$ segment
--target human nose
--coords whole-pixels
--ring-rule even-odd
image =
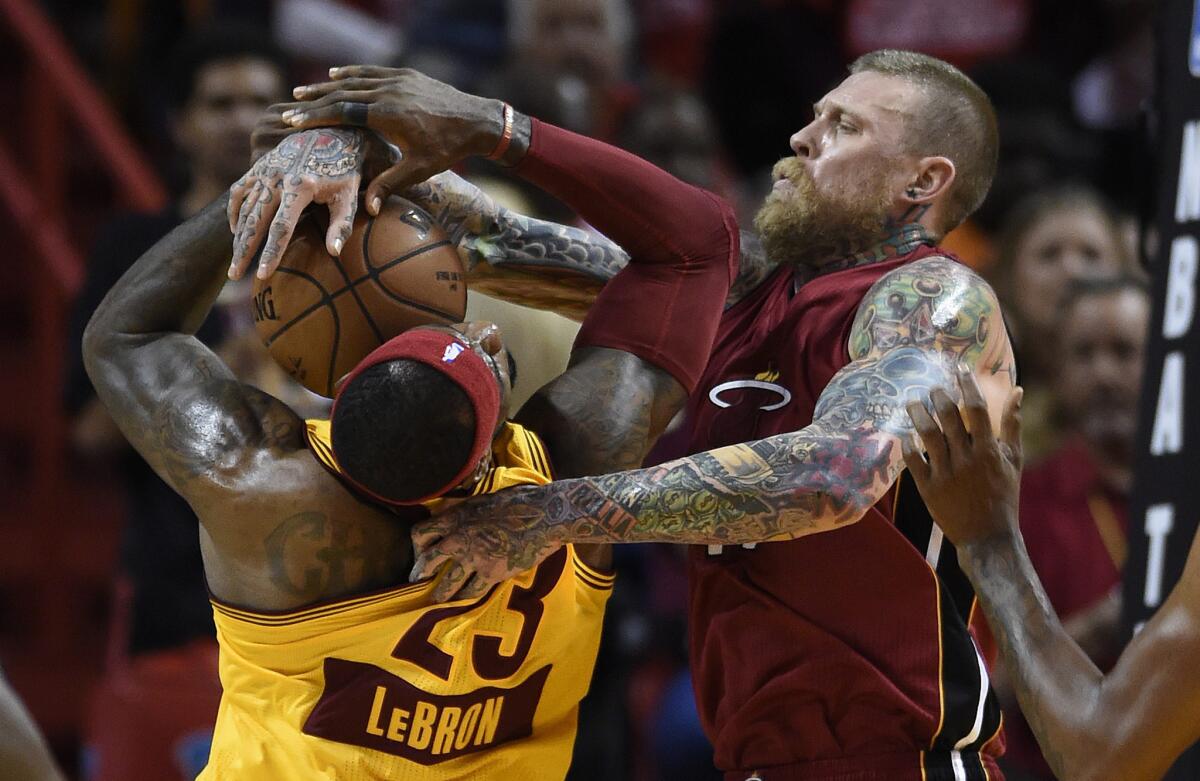
[[[813,122],[792,134],[789,140],[789,145],[796,155],[803,158],[810,158],[815,157],[818,151],[818,147],[816,141],[816,135]]]

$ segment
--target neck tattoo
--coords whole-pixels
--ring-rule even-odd
[[[795,273],[795,288],[817,277],[836,272],[884,261],[910,253],[923,245],[931,245],[937,242],[919,222],[910,222],[900,225],[889,225],[887,235],[881,240],[863,250],[847,254],[842,258],[822,265],[818,268],[798,267]]]

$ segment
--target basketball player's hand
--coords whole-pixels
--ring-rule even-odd
[[[336,256],[350,234],[357,206],[357,194],[366,147],[362,132],[342,129],[320,129],[286,136],[278,145],[258,159],[247,173],[232,186],[228,206],[228,220],[235,239],[229,277],[236,280],[244,274],[261,243],[262,249],[258,270],[259,278],[268,278],[278,265],[303,210],[311,203],[328,204],[330,217],[326,240],[328,252]]]
[[[429,520],[414,527],[412,534],[416,556],[411,578],[412,582],[435,575],[444,565],[446,569],[431,596],[436,602],[479,597],[495,584],[532,568],[563,546],[563,541],[554,537],[551,530],[538,523],[545,515],[538,509],[538,498],[543,496],[536,487],[517,487],[466,501]]]
[[[347,66],[330,70],[333,81],[298,87],[292,92],[299,102],[286,105],[283,120],[295,128],[346,125],[365,125],[399,148],[403,159],[370,182],[366,192],[367,210],[375,216],[386,198],[449,168],[471,155],[487,155],[495,149],[503,127],[502,102],[465,93],[413,70],[368,66]]]
[[[1020,404],[1023,391],[1019,386],[1011,390],[1004,406],[999,439],[993,433],[986,403],[971,370],[959,367],[958,382],[963,401],[961,411],[944,388],[934,388],[928,400],[937,416],[931,415],[927,404],[914,400],[907,405],[907,411],[923,445],[924,458],[915,442],[906,439],[903,444],[904,460],[934,520],[953,543],[960,546],[1001,534],[1016,533],[1022,453],[1020,437]]]
[[[285,109],[282,104],[276,104],[269,107],[257,120],[251,135],[251,155],[250,162],[251,166],[263,156],[273,149],[288,136],[297,132],[295,128],[284,122],[281,115]]]

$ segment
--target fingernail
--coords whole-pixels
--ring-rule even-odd
[[[298,86],[293,89],[292,93],[295,98],[301,98],[306,94],[308,90],[308,86]]]
[[[380,197],[377,196],[372,199],[371,204],[371,209],[374,214],[378,214],[381,208],[382,203]]]
[[[286,121],[292,118],[296,114],[296,110],[291,109],[286,111],[281,114],[281,118]]]
[[[291,116],[284,120],[293,125],[303,123],[306,119],[306,115],[303,113],[291,113]]]
[[[341,72],[341,68],[337,66],[330,68],[328,72],[331,77],[335,77]]]
[[[339,256],[344,243],[341,237],[335,239],[333,243],[335,251],[334,254]]]

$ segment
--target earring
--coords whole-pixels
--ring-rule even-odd
[[[917,196],[917,192],[915,188],[910,187],[906,191],[906,195],[910,198],[915,199]]]

